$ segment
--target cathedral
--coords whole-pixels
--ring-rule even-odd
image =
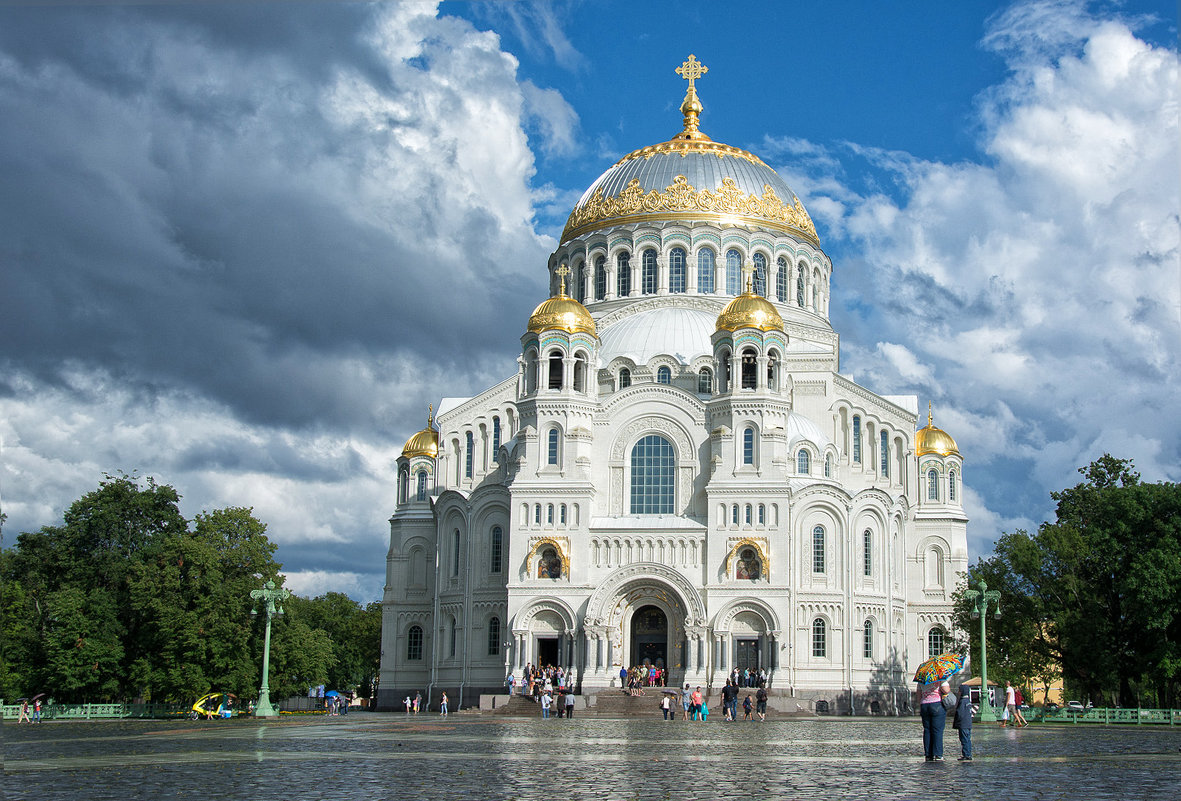
[[[507,676],[531,664],[570,667],[582,694],[619,686],[619,667],[646,664],[667,668],[670,683],[720,687],[733,668],[766,670],[770,687],[805,707],[848,712],[895,711],[911,688],[916,665],[951,644],[954,579],[968,567],[961,454],[914,395],[879,395],[839,371],[839,339],[828,318],[833,269],[808,212],[782,178],[753,153],[714,141],[699,129],[702,107],[694,84],[708,69],[692,56],[675,71],[688,81],[679,134],[624,156],[590,185],[571,213],[547,266],[551,293],[524,322],[516,373],[472,398],[444,398],[398,459],[396,497],[387,556],[378,709],[391,709],[418,691],[432,702],[447,691],[453,707],[477,705],[480,694],[503,693]]]

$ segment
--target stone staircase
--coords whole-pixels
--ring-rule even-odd
[[[630,696],[617,689],[606,689],[591,694],[575,696],[575,717],[648,718],[663,718],[660,707],[662,688],[645,688],[645,696]],[[803,702],[783,690],[769,690],[767,718],[814,717],[815,713]],[[484,700],[489,696],[483,696],[481,706],[485,713],[513,717],[540,717],[540,707],[531,698],[498,696],[494,706],[486,706]],[[709,718],[719,720],[724,719],[719,694],[710,692]],[[683,713],[679,693],[672,697],[674,713],[679,721]],[[748,691],[744,688],[740,693],[738,715],[742,716],[742,700]],[[557,697],[555,693],[555,705],[552,709],[555,716]],[[755,691],[751,688],[752,704]]]

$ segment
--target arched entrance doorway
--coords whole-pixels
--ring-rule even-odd
[[[668,662],[668,620],[664,611],[657,606],[649,605],[637,609],[632,617],[631,632],[632,636],[631,651],[633,665],[646,664],[666,669]]]

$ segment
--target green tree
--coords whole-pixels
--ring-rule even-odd
[[[252,656],[249,592],[277,575],[280,567],[272,558],[276,546],[265,537],[266,526],[247,508],[230,508],[197,514],[193,530],[166,537],[151,560],[139,563],[131,583],[133,603],[153,622],[147,637],[151,647],[132,667],[134,679],[146,697],[162,700],[181,700],[215,690],[225,690],[250,697],[257,691],[260,665]]]
[[[330,689],[354,692],[371,682],[379,663],[381,618],[380,603],[363,607],[342,593],[330,592],[312,599],[293,597],[287,607],[292,619],[306,623],[311,629],[324,631],[332,644],[333,664],[327,675],[326,683]]]
[[[1021,531],[1000,537],[993,557],[972,567],[970,581],[981,576],[1001,592],[1006,613],[990,626],[989,655],[1020,677],[1037,673],[1038,662],[1058,662],[1067,688],[1093,700],[1127,706],[1175,703],[1181,667],[1181,484],[1142,484],[1129,461],[1106,456],[1079,470],[1085,481],[1050,496],[1057,502],[1056,521],[1042,524],[1034,536]],[[957,609],[960,625],[966,622],[967,609],[961,595]]]

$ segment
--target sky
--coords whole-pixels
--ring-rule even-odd
[[[441,397],[472,395],[512,374],[528,314],[546,296],[546,261],[578,196],[621,155],[678,133],[684,83],[673,71],[691,52],[710,69],[698,83],[704,133],[756,153],[779,172],[808,208],[834,266],[830,319],[841,336],[841,371],[878,394],[915,394],[961,447],[971,559],[989,555],[999,534],[1053,520],[1052,492],[1079,482],[1076,470],[1105,453],[1133,460],[1144,481],[1181,481],[1181,170],[1176,5],[1163,2],[872,3],[558,2],[214,3],[2,2],[0,9],[0,487],[6,547],[21,532],[59,523],[67,505],[119,470],[176,486],[184,513],[245,505],[267,524],[290,587],[304,596],[339,590],[362,602],[381,599],[397,454]]]

